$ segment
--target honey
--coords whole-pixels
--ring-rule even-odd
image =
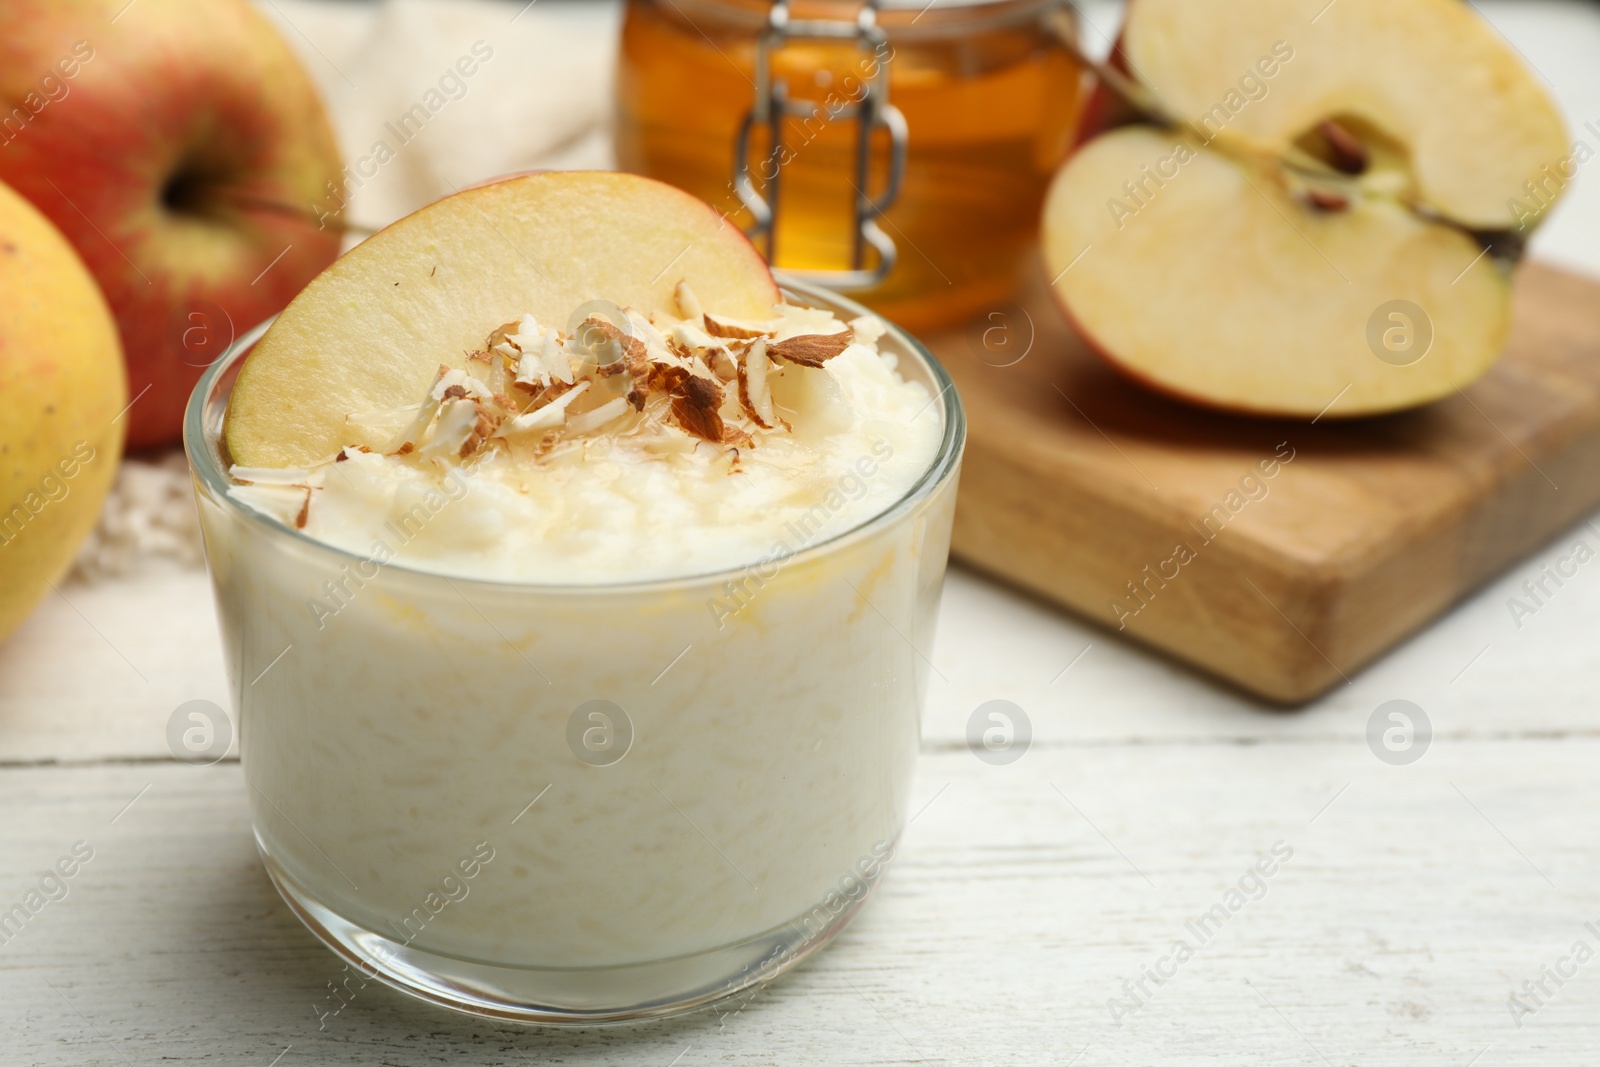
[[[859,123],[852,114],[881,70],[887,73],[888,103],[905,118],[905,169],[898,193],[876,224],[897,253],[888,275],[851,295],[908,328],[924,330],[956,324],[1014,296],[1027,270],[1036,270],[1038,220],[1048,182],[1070,148],[1082,100],[1082,70],[1059,34],[1070,31],[1062,9],[1048,0],[998,0],[902,7],[890,1],[876,12],[884,37],[871,47],[851,39],[792,39],[771,51],[771,79],[789,99],[815,102],[781,119],[779,156],[759,123],[748,150],[754,188],[775,204],[775,225],[757,241],[776,267],[794,271],[839,271],[873,265],[878,255],[862,243],[855,213],[858,196],[882,199],[891,185],[892,129],[874,128],[864,170],[857,167]],[[757,40],[770,15],[766,0],[628,0],[622,35],[615,142],[620,167],[667,181],[702,197],[746,230],[759,230],[758,220],[737,194],[733,178],[739,132],[756,99]],[[860,6],[847,0],[808,0],[792,5],[792,18],[854,23]]]

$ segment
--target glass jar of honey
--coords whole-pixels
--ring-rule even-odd
[[[908,328],[925,330],[962,322],[983,308],[1012,298],[1035,259],[1039,215],[1048,182],[1071,146],[1082,101],[1083,69],[1074,56],[1070,10],[1057,0],[628,0],[621,39],[615,141],[619,167],[672,183],[703,198],[750,234],[775,267],[847,292]]]

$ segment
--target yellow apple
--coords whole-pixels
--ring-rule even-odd
[[[6,185],[0,184],[0,639],[13,632],[64,569],[95,522],[112,481],[121,452],[127,390],[117,329],[105,299],[70,244],[36,209]]]

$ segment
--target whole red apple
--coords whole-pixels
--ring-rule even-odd
[[[338,254],[339,231],[318,222],[341,175],[341,161],[323,105],[302,66],[274,28],[244,0],[10,0],[0,4],[0,178],[30,200],[68,237],[100,285],[116,318],[124,347],[133,406],[127,415],[129,448],[163,445],[179,437],[183,406],[197,378],[237,334],[279,310]]]

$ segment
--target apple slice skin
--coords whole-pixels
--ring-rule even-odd
[[[523,314],[564,327],[574,310],[591,300],[605,300],[643,312],[675,309],[674,288],[685,279],[707,309],[736,318],[767,319],[781,296],[763,259],[743,234],[699,199],[655,180],[612,172],[546,171],[516,176],[456,193],[400,220],[345,254],[298,295],[246,359],[232,393],[223,433],[233,461],[246,466],[285,467],[315,464],[349,444],[372,444],[346,422],[347,414],[414,405],[431,382],[441,361],[479,349],[492,329]]]
[[[1046,201],[1043,249],[1057,300],[1081,337],[1118,370],[1175,397],[1230,411],[1277,417],[1353,417],[1410,408],[1447,395],[1482,375],[1502,351],[1511,320],[1509,276],[1460,231],[1418,219],[1397,204],[1358,200],[1345,212],[1312,211],[1285,190],[1268,167],[1255,170],[1202,148],[1196,139],[1147,127],[1128,127],[1106,134],[1087,145],[1059,174]],[[1405,367],[1381,361],[1368,344],[1368,323],[1383,304],[1406,299],[1426,309],[1436,334],[1426,356]],[[1111,212],[1111,199],[1135,206],[1122,184],[1172,156],[1181,143],[1193,156],[1132,215]]]
[[[1529,199],[1523,183],[1540,183],[1572,150],[1559,111],[1536,77],[1470,5],[1453,0],[1245,0],[1131,0],[1118,45],[1128,68],[1148,82],[1174,117],[1196,127],[1232,94],[1235,105],[1221,131],[1274,156],[1321,120],[1348,115],[1370,124],[1410,149],[1410,167],[1418,197],[1443,216],[1476,230],[1516,229],[1526,218],[1509,201]],[[1276,73],[1263,79],[1256,65],[1280,44],[1294,52],[1291,61],[1267,64]],[[1241,97],[1240,82],[1253,77],[1256,96]]]

